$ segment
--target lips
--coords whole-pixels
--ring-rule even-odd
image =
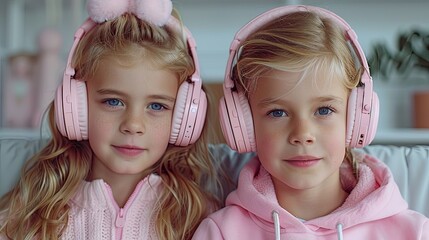
[[[114,149],[121,154],[127,156],[136,156],[142,153],[145,149],[137,146],[127,145],[122,145],[118,146],[113,146]]]
[[[318,163],[322,158],[317,157],[313,156],[305,155],[299,155],[301,156],[296,156],[286,159],[286,162],[291,165],[297,167],[309,167],[314,165]]]

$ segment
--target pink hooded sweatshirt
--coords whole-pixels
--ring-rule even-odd
[[[325,239],[329,240],[344,239],[385,239],[394,240],[429,239],[429,219],[415,211],[409,210],[406,202],[402,197],[390,171],[384,163],[368,155],[356,154],[363,161],[360,165],[359,172],[359,181],[355,180],[348,164],[343,164],[340,173],[344,189],[350,193],[342,206],[325,216],[306,221],[296,218],[278,204],[270,174],[261,166],[257,157],[253,158],[241,171],[237,189],[229,194],[226,203],[226,207],[208,216],[200,225],[193,238],[197,240],[225,239],[232,240],[253,239],[273,240],[286,239]]]

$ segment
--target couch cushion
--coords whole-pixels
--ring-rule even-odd
[[[396,181],[403,196],[409,204],[410,209],[418,211],[429,217],[429,146],[414,146],[410,147],[400,146],[389,146],[375,145],[373,146],[369,146],[363,149],[363,151],[380,159],[388,165]]]
[[[20,174],[21,169],[25,161],[29,159],[33,155],[45,144],[46,144],[47,140],[43,140],[35,138],[19,137],[9,137],[5,138],[0,138],[0,196],[7,192],[18,179]]]

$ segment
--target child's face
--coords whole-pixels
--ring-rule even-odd
[[[331,183],[338,185],[339,177],[339,168],[345,156],[346,115],[348,92],[339,79],[324,79],[322,74],[318,79],[305,78],[297,85],[297,81],[301,78],[301,74],[274,70],[267,75],[258,80],[257,89],[250,96],[249,102],[252,110],[256,140],[257,152],[262,164],[272,176],[276,191],[282,189],[297,190],[321,187]]]
[[[170,133],[173,109],[178,89],[178,76],[166,69],[157,69],[149,62],[144,60],[128,67],[122,66],[111,57],[101,62],[94,78],[87,81],[89,109],[89,142],[94,153],[92,176],[104,179],[120,175],[140,175],[144,177],[142,172],[158,161],[164,153],[168,145]]]

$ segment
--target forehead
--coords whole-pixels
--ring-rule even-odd
[[[93,78],[89,79],[88,84],[89,88],[110,88],[137,94],[141,93],[142,94],[149,91],[162,92],[169,92],[174,93],[178,90],[179,79],[177,75],[169,69],[160,67],[149,60],[142,59],[138,61],[130,63],[124,63],[116,58],[111,58],[111,57],[102,60]]]
[[[325,73],[316,71],[298,72],[293,72],[278,70],[271,70],[259,78],[256,88],[250,95],[251,98],[264,99],[270,98],[271,99],[287,97],[287,98],[300,99],[322,96],[327,95],[347,96],[348,91],[344,83],[344,79],[342,75]]]

